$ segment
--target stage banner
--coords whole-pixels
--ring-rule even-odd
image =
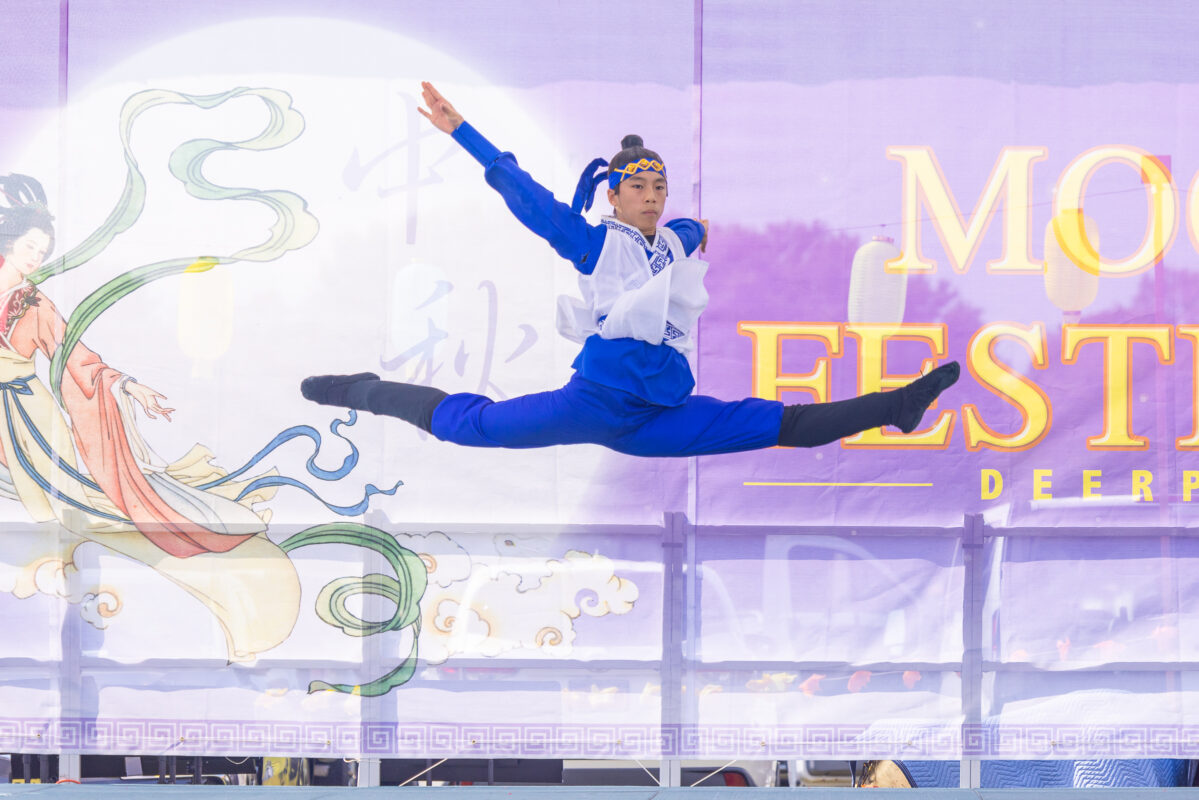
[[[712,219],[710,294],[700,348],[700,392],[726,397],[750,394],[793,402],[838,399],[902,384],[931,364],[958,359],[964,374],[912,435],[877,429],[813,451],[777,449],[699,460],[694,494],[700,526],[827,526],[841,531],[904,525],[964,526],[956,558],[925,560],[964,570],[967,598],[945,593],[940,616],[906,594],[936,586],[907,576],[886,583],[898,595],[874,608],[904,610],[868,625],[874,647],[901,640],[885,657],[860,642],[847,662],[961,660],[961,752],[1014,759],[1193,755],[1195,658],[1186,631],[1197,600],[1189,569],[1198,487],[1196,393],[1196,152],[1190,137],[1198,74],[1181,58],[1172,33],[1194,25],[1159,7],[1128,27],[1115,5],[1024,7],[1025,16],[937,4],[919,9],[814,4],[791,14],[772,3],[704,4],[702,213]],[[918,727],[937,719],[936,703],[913,692],[948,689],[957,676],[920,669],[905,712],[897,689],[872,709],[877,677],[862,687],[856,708],[871,718],[867,731],[901,731],[904,717]],[[793,627],[787,643],[745,651],[757,659],[793,659],[789,646],[802,641],[795,587],[763,580],[763,598],[787,598]],[[873,577],[889,573],[912,543],[889,539],[847,559]],[[934,656],[917,646],[934,631],[949,636],[952,611],[965,612],[961,634]],[[851,607],[833,599],[826,611],[830,640],[848,641],[851,634],[830,616]],[[767,545],[739,556],[761,560],[763,578],[779,556]],[[788,669],[789,692],[825,670]],[[900,750],[921,746],[922,736],[896,735]],[[783,557],[791,559],[817,560],[811,549]],[[733,57],[753,41],[754,56]],[[857,575],[842,586],[869,585]]]
[[[317,10],[271,0],[147,3],[18,1],[6,5],[0,76],[0,304],[0,752],[426,757],[979,758],[1191,757],[1196,747],[1193,536],[1199,430],[1194,275],[1199,236],[1193,128],[1199,79],[1186,58],[1195,24],[1181,7],[1141,10],[1133,27],[1119,3],[995,9],[767,0],[595,5],[347,2]],[[579,345],[558,334],[560,298],[581,296],[577,271],[514,217],[472,154],[420,115],[422,80],[432,81],[475,129],[567,204],[584,167],[635,132],[667,162],[667,215],[706,220],[707,303],[689,360],[700,395],[811,404],[897,388],[938,364],[959,360],[963,374],[910,434],[875,428],[816,449],[777,448],[690,458],[637,458],[593,444],[521,449],[454,446],[398,419],[308,402],[299,392],[305,376],[357,372],[501,400],[554,389],[569,381]],[[596,225],[611,211],[602,188],[585,218]]]

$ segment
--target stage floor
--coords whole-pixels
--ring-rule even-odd
[[[764,796],[779,797],[789,793],[807,800],[832,800],[846,797],[847,788],[699,788],[583,787],[556,786],[384,787],[365,788],[345,787],[267,787],[164,785],[76,785],[0,784],[0,797],[75,800],[83,798],[153,800],[172,800],[181,796],[196,800],[215,798],[314,800],[343,800],[402,796],[414,800],[565,800],[726,800]],[[873,789],[869,797],[890,794],[896,797],[933,797],[948,800],[1026,800],[1032,797],[1050,797],[1074,800],[1147,800],[1151,798],[1199,798],[1199,788],[1144,788],[1113,791],[1109,789],[927,789],[916,791],[905,789]]]

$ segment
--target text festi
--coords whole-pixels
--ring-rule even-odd
[[[1132,276],[1151,268],[1173,244],[1179,225],[1178,193],[1168,169],[1159,159],[1133,146],[1113,145],[1089,149],[1068,165],[1058,180],[1054,200],[1054,233],[1065,254],[1081,268],[1105,278]],[[922,201],[955,272],[966,273],[988,226],[1003,199],[1003,254],[985,265],[994,274],[1043,274],[1045,267],[1030,254],[1032,164],[1047,158],[1045,147],[1004,147],[970,219],[963,216],[930,147],[888,147],[887,158],[901,162],[903,173],[901,257],[887,263],[888,272],[932,273],[937,263],[922,253],[919,239]],[[805,391],[817,402],[828,401],[830,359],[841,355],[846,337],[857,340],[857,393],[897,388],[916,376],[886,374],[886,344],[898,340],[924,342],[930,349],[929,365],[946,357],[947,331],[945,325],[769,321],[741,321],[737,332],[752,339],[753,395],[778,400],[784,392]],[[1103,349],[1102,429],[1085,438],[1088,450],[1147,451],[1150,440],[1132,433],[1134,345],[1151,346],[1162,364],[1173,365],[1177,340],[1188,340],[1192,354],[1191,431],[1173,442],[1176,450],[1199,450],[1199,324],[1063,324],[1060,362],[1073,365],[1084,346]],[[997,359],[996,344],[1005,339],[1024,348],[1036,370],[1050,364],[1045,323],[992,322],[975,331],[967,347],[966,369],[977,382],[1018,409],[1023,422],[1015,432],[999,432],[987,424],[975,404],[960,407],[961,428],[967,450],[1022,451],[1036,446],[1049,433],[1053,418],[1051,401],[1035,382]],[[1139,170],[1148,201],[1147,228],[1143,242],[1131,256],[1117,260],[1104,258],[1090,242],[1081,213],[1086,186],[1095,171],[1112,163]],[[960,412],[941,408],[929,426],[907,435],[876,428],[841,440],[841,447],[852,449],[947,449]],[[783,373],[780,367],[781,342],[792,339],[818,341],[827,351],[807,374]],[[1199,179],[1197,175],[1188,189],[1188,227],[1192,243],[1199,251]],[[1145,469],[1131,471],[1131,493],[1151,501],[1153,474]],[[981,496],[986,500],[1002,493],[1002,477],[996,469],[980,471]],[[1051,498],[1052,470],[1034,470],[1034,499]],[[1084,497],[1100,496],[1101,472],[1082,469]],[[1183,471],[1181,487],[1185,502],[1199,487],[1199,471]]]

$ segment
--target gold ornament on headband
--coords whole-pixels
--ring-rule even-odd
[[[642,171],[654,171],[664,174],[664,164],[657,160],[651,160],[644,157],[639,160],[628,164],[621,168],[613,169],[613,174],[620,173],[624,174],[626,177]]]

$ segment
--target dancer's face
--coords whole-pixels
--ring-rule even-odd
[[[667,182],[665,177],[657,172],[648,171],[634,174],[620,183],[617,189],[608,189],[608,198],[614,209],[614,216],[620,221],[638,228],[643,234],[652,235],[656,232],[658,221],[662,215],[667,194]]]
[[[10,264],[23,277],[27,276],[42,266],[43,261],[49,250],[51,238],[47,232],[37,228],[32,228],[14,241],[10,251],[4,254],[6,263]]]

